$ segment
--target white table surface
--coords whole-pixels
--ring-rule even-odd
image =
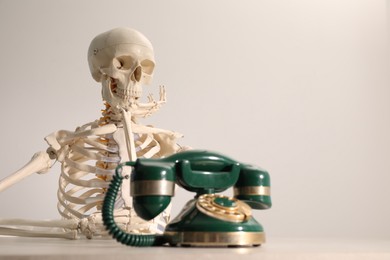
[[[112,240],[70,240],[39,238],[28,238],[0,237],[0,259],[69,259],[76,260],[80,259],[87,260],[91,259],[98,260],[118,259],[135,260],[163,260],[167,259],[171,260],[178,259],[183,260],[198,259],[227,260],[232,259],[239,260],[239,258],[247,260],[256,259],[256,260],[281,259],[285,260],[304,259],[341,259],[345,260],[352,259],[390,259],[390,240],[366,240],[344,239],[304,239],[282,238],[269,238],[266,244],[259,247],[251,248],[191,248],[171,247],[137,248],[124,246]]]

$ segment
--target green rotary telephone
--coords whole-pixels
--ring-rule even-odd
[[[201,150],[190,150],[159,159],[152,159],[140,158],[133,162],[127,162],[118,166],[115,174],[105,197],[102,211],[104,224],[109,232],[117,241],[130,246],[155,246],[167,244],[174,246],[258,246],[265,242],[263,227],[254,219],[251,213],[251,209],[267,209],[271,207],[270,188],[270,178],[267,172],[255,166],[240,163],[219,153]],[[135,211],[142,219],[151,220],[161,213],[169,204],[174,193],[175,184],[191,192],[196,192],[195,198],[189,201],[178,215],[167,225],[163,234],[146,235],[126,233],[119,228],[114,220],[113,211],[116,198],[124,178],[131,183],[131,194]],[[129,180],[122,176],[121,171],[124,166],[133,166],[133,171]],[[228,197],[217,193],[224,191],[230,187],[234,187],[234,198]]]

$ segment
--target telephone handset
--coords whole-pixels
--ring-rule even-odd
[[[190,150],[159,159],[152,159],[140,158],[133,162],[127,162],[118,166],[103,203],[103,221],[110,234],[119,242],[132,246],[153,246],[162,245],[167,243],[174,246],[257,246],[265,242],[263,227],[251,216],[251,209],[267,209],[271,207],[270,188],[270,178],[267,172],[255,166],[240,163],[219,153],[202,150]],[[187,203],[178,216],[167,225],[162,235],[146,235],[126,233],[119,228],[115,222],[113,215],[114,204],[123,179],[121,169],[126,166],[134,167],[130,178],[134,209],[140,217],[146,220],[151,220],[160,214],[169,204],[174,193],[175,184],[191,192],[196,192],[195,198]],[[233,198],[217,194],[231,187],[235,190]]]

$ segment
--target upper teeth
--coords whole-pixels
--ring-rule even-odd
[[[117,89],[116,91],[116,95],[122,99],[128,99],[130,95],[129,96],[129,92],[123,89]]]
[[[140,97],[142,92],[135,89],[126,89],[118,88],[117,85],[118,85],[115,79],[111,79],[111,85],[110,83],[111,92],[121,99],[126,100],[132,97],[136,99]]]

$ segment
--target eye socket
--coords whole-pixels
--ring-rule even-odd
[[[118,59],[114,59],[113,62],[113,66],[117,69],[122,69],[123,67],[123,63],[122,61]]]
[[[135,61],[129,56],[123,56],[113,59],[113,65],[116,69],[121,70],[128,70],[132,68],[134,64]],[[146,60],[141,61],[140,66],[141,64],[142,70],[143,72],[150,75],[151,73],[152,75],[155,65],[153,61],[148,59],[144,59]]]
[[[118,57],[113,60],[113,66],[117,69],[123,70],[127,70],[131,68],[132,64],[132,58],[128,56],[120,56],[122,57]]]
[[[150,60],[146,59],[141,62],[142,70],[144,72],[149,75],[152,74],[155,66],[154,62]]]

